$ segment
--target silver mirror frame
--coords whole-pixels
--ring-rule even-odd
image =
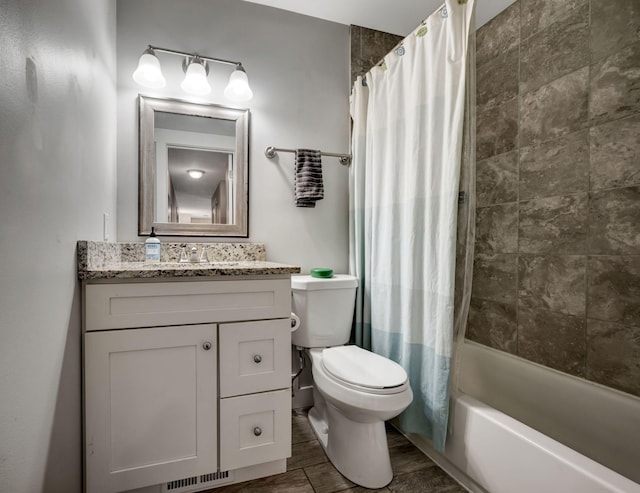
[[[139,95],[139,200],[138,204],[139,216],[138,235],[150,235],[152,225],[158,235],[175,236],[209,236],[248,237],[248,192],[249,122],[249,109],[235,108],[212,104],[202,104],[173,99],[161,99]],[[234,182],[236,202],[235,224],[187,224],[154,222],[154,201],[156,168],[154,134],[155,111],[236,121],[236,163],[238,163],[236,178]]]

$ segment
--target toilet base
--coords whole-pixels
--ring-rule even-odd
[[[308,419],[313,430],[331,462],[341,474],[356,484],[372,489],[382,488],[391,482],[393,475],[390,460],[384,422],[362,423],[348,419],[334,406],[325,400],[320,408],[324,407],[324,412],[320,412],[314,407],[309,410]]]
[[[316,407],[312,407],[308,412],[308,420],[311,427],[322,447],[326,452],[328,441],[328,427],[326,422],[322,418]]]

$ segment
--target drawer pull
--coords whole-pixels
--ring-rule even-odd
[[[255,363],[261,363],[262,359],[261,355],[254,355],[253,359]]]
[[[262,431],[260,427],[255,427],[253,431],[254,435],[256,436],[260,436],[262,433]]]
[[[203,349],[207,351],[211,349],[212,347],[212,343],[209,341],[205,341],[203,344]]]

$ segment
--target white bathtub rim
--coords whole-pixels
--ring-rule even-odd
[[[498,349],[467,339],[462,342],[464,352],[466,346],[488,352],[500,357],[537,368],[545,372],[551,373],[561,378],[570,380],[580,385],[590,386],[615,396],[619,399],[625,401],[632,401],[640,405],[640,396],[635,395],[601,383],[558,370],[556,369]],[[465,395],[469,395],[463,390],[458,389],[457,392]],[[463,360],[460,365],[465,365]]]
[[[580,474],[588,477],[605,488],[612,493],[640,493],[640,485],[603,465],[593,460],[515,419],[485,404],[470,396],[458,392],[453,398],[454,402],[458,401],[462,404],[472,408],[491,422],[504,430],[517,433],[518,437],[537,449],[541,452],[550,456],[571,468],[579,467]],[[450,406],[453,410],[455,405]]]
[[[464,406],[476,413],[476,417],[486,419],[534,447],[540,453],[544,453],[564,466],[575,470],[598,486],[595,490],[610,493],[640,493],[640,485],[616,472],[557,441],[470,396],[457,391],[452,397],[451,412],[455,412],[457,405]],[[459,465],[447,455],[448,446],[444,455],[434,450],[430,441],[422,436],[413,434],[406,434],[394,423],[400,432],[413,444],[464,487],[473,493],[490,493],[483,481],[483,477],[476,477],[473,471],[467,471],[468,462]],[[448,442],[456,439],[454,435],[448,435]],[[453,422],[455,418],[452,414],[449,420]],[[576,463],[582,466],[576,469]]]
[[[640,484],[640,469],[637,464],[640,457],[640,398],[617,390],[548,368],[513,355],[466,340],[462,347],[462,369],[459,380],[459,388],[464,394],[469,395],[493,408],[497,409],[577,452]]]

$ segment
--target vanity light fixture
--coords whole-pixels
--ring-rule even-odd
[[[195,169],[190,169],[186,171],[192,179],[199,179],[203,176],[205,172],[203,170]]]
[[[229,82],[224,92],[225,96],[230,100],[236,102],[244,102],[250,100],[253,96],[245,70],[240,62],[232,61],[189,53],[149,45],[139,60],[138,67],[133,75],[134,80],[142,86],[152,88],[160,88],[165,86],[166,82],[162,74],[160,64],[155,52],[167,53],[184,57],[182,66],[185,73],[185,78],[181,84],[181,88],[188,93],[196,95],[207,95],[211,90],[207,77],[209,70],[209,62],[231,65],[235,67],[230,77]]]
[[[138,66],[136,70],[133,74],[133,79],[140,85],[151,88],[161,88],[166,85],[166,81],[161,71],[160,63],[154,51],[151,47],[148,47],[140,57]]]
[[[187,93],[197,95],[205,95],[211,92],[211,87],[208,82],[207,78],[208,72],[208,67],[206,61],[198,57],[191,59],[186,59],[183,63],[183,69],[185,72],[185,77],[181,84],[181,88]]]
[[[227,98],[233,101],[243,102],[252,99],[253,94],[248,83],[248,79],[245,71],[241,64],[238,64],[233,72],[231,73],[228,85],[225,89],[224,93]]]

